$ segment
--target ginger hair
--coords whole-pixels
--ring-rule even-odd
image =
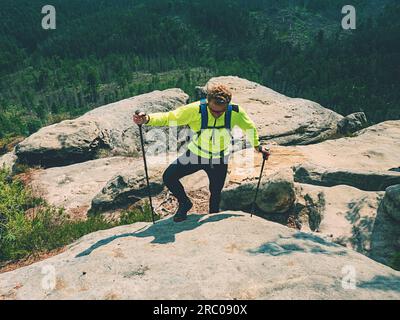
[[[218,85],[214,85],[207,89],[207,98],[210,102],[210,100],[214,100],[217,104],[228,104],[231,102],[232,98],[232,93],[226,86],[221,84],[216,84]]]

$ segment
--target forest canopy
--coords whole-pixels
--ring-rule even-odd
[[[260,83],[289,96],[301,97],[316,101],[324,106],[344,115],[363,110],[372,123],[400,118],[400,5],[398,1],[382,0],[362,0],[352,1],[357,10],[357,30],[345,30],[341,29],[342,9],[347,1],[293,0],[190,0],[100,0],[53,0],[51,4],[57,9],[57,30],[43,30],[41,26],[42,15],[41,8],[48,3],[38,0],[1,1],[0,22],[0,140],[31,134],[43,126],[80,115],[93,108],[131,96],[159,89],[178,87],[193,95],[195,85],[203,85],[211,76],[236,75]]]

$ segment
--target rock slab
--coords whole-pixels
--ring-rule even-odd
[[[400,299],[400,273],[373,261],[362,255],[311,234],[299,232],[240,212],[225,212],[216,215],[206,216],[192,214],[185,223],[175,224],[170,217],[153,225],[146,222],[98,232],[85,236],[75,243],[64,253],[33,265],[0,275],[0,297],[4,299],[179,299],[339,299]],[[349,287],[343,277],[349,269],[356,271],[355,288]],[[53,276],[52,282],[43,280],[50,272]]]
[[[139,129],[133,124],[132,117],[136,110],[142,110],[148,113],[155,112],[164,112],[172,110],[187,103],[188,97],[181,89],[169,89],[164,91],[157,91],[127,99],[97,108],[74,120],[69,120],[43,128],[20,143],[16,147],[16,153],[19,162],[32,166],[39,165],[45,167],[53,167],[73,164],[90,160],[101,157],[101,151],[109,156],[119,155],[124,156],[134,154],[140,150]]]

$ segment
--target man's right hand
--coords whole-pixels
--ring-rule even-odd
[[[271,153],[270,148],[266,146],[261,146],[261,145],[255,149],[257,150],[257,151],[263,154],[263,158],[264,160],[268,160],[271,155]]]
[[[141,112],[138,114],[134,114],[133,117],[133,122],[138,125],[140,125],[147,124],[149,121],[149,116],[145,114],[147,113]]]

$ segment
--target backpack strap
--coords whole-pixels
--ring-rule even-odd
[[[231,124],[232,114],[233,106],[231,105],[229,105],[225,114],[225,127],[227,130],[231,130]]]
[[[239,111],[239,106],[238,105],[234,105],[233,103],[232,107],[232,111],[236,112],[237,114]]]
[[[203,130],[207,129],[208,125],[208,118],[207,103],[206,99],[202,99],[200,100],[200,104],[201,122],[201,130]]]
[[[228,131],[231,137],[231,143],[233,147],[235,143],[234,138],[232,134],[232,122],[231,124],[232,116],[232,112],[239,112],[239,106],[237,105],[229,105],[226,112],[225,117],[225,127]]]
[[[232,118],[232,112],[239,112],[239,106],[237,105],[229,105],[225,114],[225,128],[230,131],[232,128],[232,122],[231,124]]]

